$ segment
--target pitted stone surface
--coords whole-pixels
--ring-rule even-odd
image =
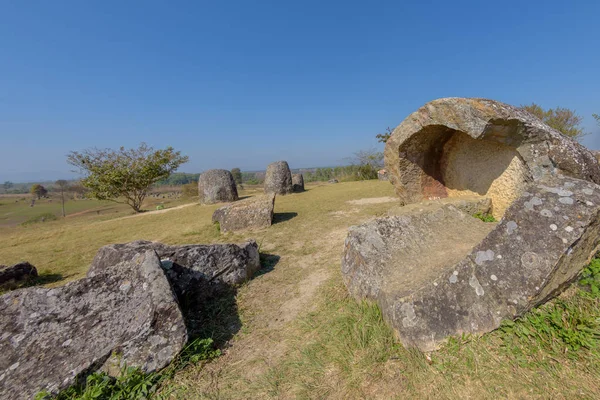
[[[178,354],[187,341],[187,333],[183,318],[172,290],[161,268],[160,260],[153,250],[134,253],[125,260],[107,266],[100,272],[58,288],[30,288],[13,291],[0,297],[0,376],[0,398],[7,400],[29,398],[44,389],[54,393],[71,385],[78,379],[103,367],[113,352],[119,352],[122,362],[130,366],[140,367],[147,372],[155,371],[164,367]]]
[[[346,242],[342,268],[345,282],[350,292],[357,297],[364,297],[376,300],[394,293],[410,293],[412,287],[430,284],[439,277],[440,269],[450,270],[449,283],[456,282],[458,272],[452,273],[453,264],[465,257],[473,247],[488,234],[495,224],[483,222],[464,213],[451,205],[438,205],[426,208],[423,212],[410,212],[406,214],[376,219],[365,224],[351,228]],[[462,236],[464,240],[456,241],[457,236]],[[484,258],[489,255],[484,252]]]
[[[291,172],[288,163],[285,161],[278,161],[268,165],[267,167],[264,184],[264,190],[266,194],[272,193],[282,195],[293,193],[293,185]]]
[[[224,233],[236,231],[265,228],[271,226],[274,213],[275,194],[271,193],[270,194],[260,195],[229,204],[218,209],[213,213],[212,220],[219,223],[220,231]]]
[[[142,251],[154,250],[162,261],[162,267],[175,293],[179,296],[203,284],[219,281],[229,285],[237,285],[249,280],[260,267],[260,263],[257,243],[253,239],[241,244],[185,245],[171,246],[156,242],[142,241],[136,241],[123,244],[114,244],[105,246],[100,249],[93,260],[87,275],[92,276],[103,271],[108,266],[130,258],[132,254]]]
[[[203,172],[200,176],[198,182],[198,189],[200,202],[204,204],[211,204],[221,202],[232,202],[238,200],[238,196],[237,187],[230,171],[221,169],[214,169]]]
[[[451,197],[476,194],[491,198],[496,219],[500,219],[505,211],[521,194],[527,184],[532,181],[540,181],[552,176],[563,175],[600,183],[600,166],[592,153],[578,143],[546,125],[529,113],[507,104],[485,99],[445,98],[428,103],[405,119],[394,131],[386,143],[385,152],[386,169],[401,201],[407,204],[432,198]],[[570,188],[561,188],[561,197],[569,197]],[[527,207],[536,205],[534,199]]]
[[[342,263],[344,281],[354,297],[373,299],[378,303],[386,320],[393,327],[404,344],[428,351],[436,349],[448,336],[466,333],[484,333],[497,328],[502,320],[515,318],[559,293],[573,280],[596,252],[600,243],[600,207],[588,203],[600,205],[600,186],[582,180],[561,176],[544,180],[543,184],[531,183],[526,187],[526,192],[509,207],[503,218],[487,236],[469,237],[474,229],[452,228],[460,223],[460,218],[447,222],[437,230],[437,226],[422,225],[433,216],[389,217],[375,220],[351,229],[347,238]],[[429,253],[428,257],[443,257],[438,264],[421,260],[422,253]],[[451,239],[448,250],[439,250],[440,246],[429,244]],[[475,246],[469,250],[452,254],[452,247],[468,245]],[[544,209],[556,210],[553,216],[541,217],[540,212]],[[572,205],[560,200],[565,197],[573,199]],[[567,189],[572,194],[563,197]]]

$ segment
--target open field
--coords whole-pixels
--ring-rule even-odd
[[[394,196],[392,184],[379,181],[363,181],[307,187],[307,192],[278,197],[275,206],[275,224],[270,228],[252,233],[221,235],[211,221],[211,214],[219,205],[205,206],[194,204],[164,212],[146,213],[130,218],[128,212],[101,215],[93,213],[41,224],[5,227],[0,230],[0,263],[9,264],[25,259],[37,266],[40,272],[61,277],[51,286],[82,277],[98,248],[105,244],[142,239],[160,241],[169,244],[237,242],[253,237],[259,243],[263,268],[255,278],[238,289],[236,307],[217,308],[214,313],[234,312],[242,327],[231,329],[232,338],[224,348],[222,356],[205,365],[188,366],[167,383],[164,392],[178,399],[260,399],[265,398],[336,399],[451,398],[474,399],[517,398],[600,398],[600,392],[600,299],[574,287],[556,300],[530,314],[523,320],[480,338],[468,337],[452,340],[438,352],[426,355],[399,346],[374,305],[358,303],[349,297],[341,279],[340,256],[348,227],[384,213],[395,204],[388,198]],[[256,193],[256,188],[239,193],[244,196]]]
[[[32,197],[29,195],[0,195],[0,228],[3,228],[18,225],[34,217],[48,213],[53,214],[58,217],[62,216],[62,207],[60,198],[55,194],[49,198],[36,199],[33,207],[30,206]],[[71,218],[85,216],[92,216],[93,217],[101,215],[105,218],[112,218],[133,213],[131,208],[126,205],[109,201],[100,201],[92,199],[82,199],[76,200],[70,199],[65,202],[65,210],[67,218]],[[182,201],[174,198],[161,198],[149,197],[144,204],[145,209],[152,210],[159,204],[163,204],[165,208],[183,203]]]

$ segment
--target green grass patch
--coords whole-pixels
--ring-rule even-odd
[[[478,212],[472,215],[474,216],[474,217],[479,219],[484,222],[497,222],[497,221],[491,214]]]
[[[72,386],[60,392],[57,396],[53,396],[46,392],[42,392],[34,396],[35,400],[85,400],[100,399],[123,400],[167,398],[171,392],[165,384],[178,371],[189,366],[210,360],[221,355],[220,350],[214,348],[212,339],[197,339],[188,344],[175,360],[166,368],[159,372],[153,373],[144,373],[140,368],[123,366],[118,377],[112,377],[103,372],[97,372],[88,376],[84,383]]]
[[[30,218],[21,224],[25,226],[32,224],[47,222],[53,221],[57,220],[57,216],[55,214],[51,213],[44,213]]]

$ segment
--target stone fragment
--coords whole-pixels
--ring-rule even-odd
[[[226,205],[218,209],[213,213],[212,220],[219,223],[220,231],[223,233],[251,229],[259,229],[271,226],[273,218],[274,211],[275,193],[256,196]]]
[[[0,287],[7,287],[18,282],[25,281],[37,277],[38,275],[37,269],[31,264],[28,262],[21,262],[11,266],[6,266],[0,265]]]
[[[0,297],[0,377],[0,398],[7,400],[29,398],[44,389],[54,394],[115,360],[110,360],[116,353],[123,364],[140,368],[148,373],[167,366],[187,342],[187,330],[177,302],[163,270],[158,257],[153,250],[134,254],[120,262],[108,265],[99,272],[61,287],[51,289],[38,287],[16,290]]]
[[[260,269],[260,263],[257,243],[253,239],[241,244],[183,245],[171,246],[156,242],[144,241],[137,241],[121,244],[113,244],[102,247],[97,253],[89,269],[88,276],[92,276],[101,272],[109,266],[127,259],[132,255],[143,251],[154,250],[162,261],[162,267],[168,279],[176,294],[182,294],[189,290],[201,280],[208,282],[218,281],[230,285],[240,284],[250,279],[254,273]]]

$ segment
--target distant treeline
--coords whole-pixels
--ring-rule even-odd
[[[331,167],[319,168],[309,168],[292,170],[293,173],[302,173],[306,182],[327,181],[331,179],[336,179],[340,181],[351,181],[373,179],[377,179],[377,167],[367,164],[362,165],[355,165]],[[177,172],[172,174],[167,178],[157,182],[155,186],[179,186],[193,184],[197,183],[200,173],[189,173]],[[5,182],[0,188],[0,193],[13,194],[25,194],[30,193],[31,183],[19,183]],[[253,172],[242,172],[242,184],[257,185],[264,183],[265,171],[255,171]],[[50,191],[54,191],[54,182],[48,182],[43,185]],[[76,186],[76,180],[70,181],[72,186]]]
[[[293,170],[293,173],[302,173],[304,177],[305,182],[327,181],[333,179],[340,181],[352,181],[373,179],[377,179],[377,171],[378,167],[367,164],[355,165],[331,167],[298,169]],[[176,186],[197,183],[200,173],[174,173],[166,179],[157,182],[156,186]],[[242,172],[242,184],[257,185],[264,183],[265,171],[254,171],[252,172]]]
[[[172,174],[167,178],[157,182],[155,186],[175,186],[198,182],[199,177],[200,173],[181,173],[177,172]]]
[[[337,179],[339,181],[355,181],[362,180],[377,179],[377,167],[366,164],[364,165],[358,165],[340,166],[328,168],[317,168],[313,170],[302,171],[305,182],[326,181],[333,179]]]

